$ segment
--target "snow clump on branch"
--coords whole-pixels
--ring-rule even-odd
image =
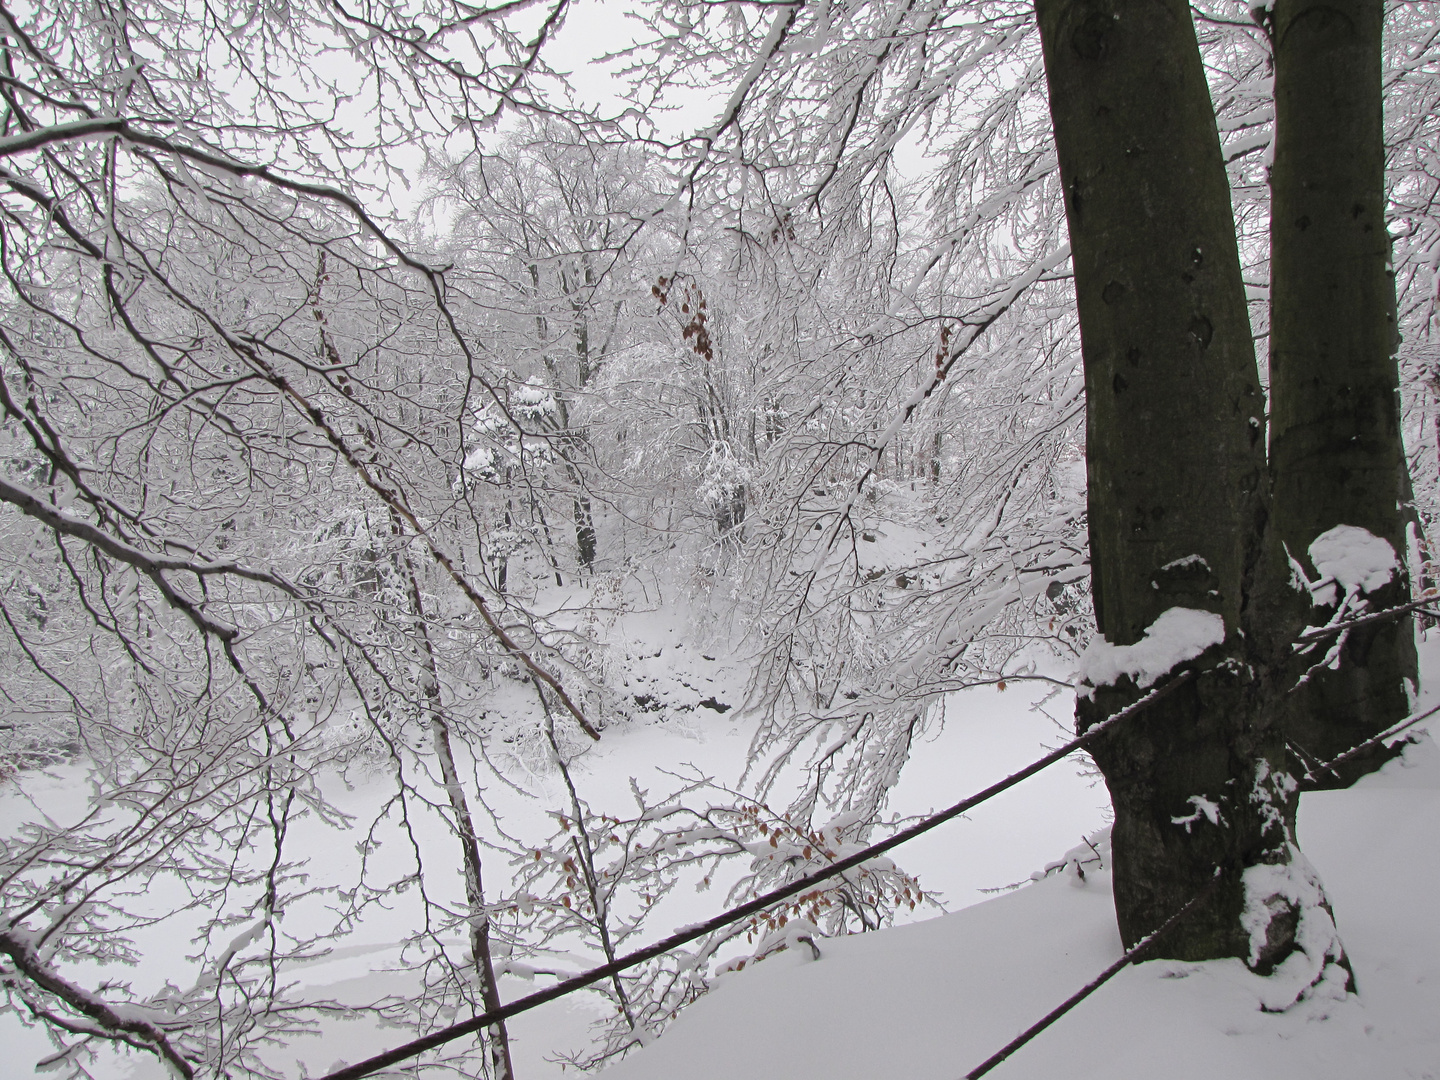
[[[1097,635],[1081,656],[1077,676],[1077,693],[1087,698],[1091,698],[1096,687],[1115,684],[1122,676],[1130,676],[1139,688],[1147,688],[1179,664],[1195,658],[1211,646],[1221,643],[1225,636],[1224,620],[1220,615],[1195,609],[1176,607],[1165,611],[1146,629],[1141,640],[1131,645],[1112,645],[1101,635]]]
[[[1390,582],[1398,565],[1394,549],[1389,542],[1361,527],[1341,524],[1321,534],[1309,545],[1308,554],[1319,576],[1317,581],[1306,583],[1316,606],[1329,607],[1337,602],[1335,585],[1340,586],[1345,596],[1376,591]]]

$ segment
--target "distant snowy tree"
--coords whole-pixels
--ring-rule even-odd
[[[365,1003],[370,1016],[425,1032],[496,1001],[498,974],[555,971],[562,951],[603,958],[644,932],[656,896],[729,865],[736,898],[796,877],[883,831],[888,793],[953,689],[1054,677],[1038,650],[1075,661],[1100,623],[1114,649],[1134,648],[1162,598],[1238,618],[1235,559],[1205,554],[1221,603],[1185,543],[1165,556],[1165,596],[1101,552],[1103,486],[1085,472],[1086,411],[1140,392],[1139,377],[1086,358],[1099,311],[1139,289],[1076,247],[1074,164],[1061,171],[1036,11],[1022,0],[864,0],[843,4],[652,0],[628,12],[636,43],[600,42],[630,99],[611,114],[582,110],[546,58],[570,4],[60,3],[0,14],[5,64],[0,80],[0,770],[82,761],[94,788],[78,821],[30,820],[0,846],[0,973],[5,1009],[52,1034],[56,1065],[83,1076],[91,1050],[108,1043],[158,1056],[180,1075],[274,1075],[273,1053],[356,1003],[298,998],[282,977],[406,894],[422,914],[402,950],[421,990]],[[1440,49],[1432,5],[1392,3],[1382,50],[1388,210],[1379,210],[1376,130],[1349,137],[1368,171],[1355,222],[1395,234],[1400,412],[1387,351],[1360,395],[1342,378],[1326,411],[1356,423],[1376,519],[1304,519],[1278,496],[1262,573],[1313,586],[1274,601],[1265,670],[1317,700],[1373,700],[1365,731],[1404,708],[1403,626],[1346,632],[1294,657],[1284,647],[1320,613],[1342,619],[1436,580],[1429,545],[1440,491],[1437,158]],[[1283,203],[1286,109],[1319,94],[1289,91],[1280,36],[1301,9],[1283,0],[1260,22],[1228,2],[1193,9],[1199,44],[1183,46],[1203,120],[1211,240],[1182,253],[1226,281],[1226,314],[1185,310],[1172,337],[1210,360],[1224,350],[1256,391],[1226,423],[1238,456],[1192,485],[1191,515],[1224,503],[1197,531],[1257,508],[1233,490],[1269,464],[1249,335],[1273,335],[1277,358],[1330,317],[1379,333],[1373,315],[1286,294],[1319,231],[1272,239],[1270,170]],[[592,807],[575,759],[608,725],[677,707],[630,684],[637,661],[618,628],[643,599],[690,612],[693,637],[750,663],[748,700],[729,702],[757,724],[745,777],[685,776],[673,801]],[[883,865],[607,986],[617,1014],[578,1062],[597,1064],[650,1037],[703,988],[722,946],[741,960],[880,924],[926,895],[900,866]],[[1181,850],[1177,896],[1211,855],[1292,867],[1263,805],[1240,813],[1187,773],[1142,809]],[[1265,764],[1281,818],[1294,808],[1279,776],[1349,740],[1348,711],[1323,730],[1288,725],[1230,733],[1245,768]],[[98,978],[87,965],[137,960],[141,928],[198,925],[190,966],[157,994]],[[482,787],[563,777],[555,836],[508,836]],[[353,768],[383,771],[388,796],[371,821],[352,822],[326,800],[323,783]],[[313,825],[360,846],[345,882],[309,880],[294,837]],[[1341,525],[1363,527],[1412,559],[1371,596],[1366,583],[1383,570]],[[435,1065],[508,1074],[505,1030]],[[1277,360],[1274,445],[1309,423]],[[435,818],[446,843],[379,855],[382,835]],[[1193,795],[1260,846],[1211,850]],[[1205,443],[1187,405],[1157,449]],[[162,913],[144,906],[179,881],[186,895]],[[1117,630],[1115,592],[1145,595]],[[1124,828],[1116,837],[1117,880],[1129,881]],[[1402,487],[1400,426],[1415,490]],[[416,214],[395,207],[414,183]]]

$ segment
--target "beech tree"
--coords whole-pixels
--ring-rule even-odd
[[[1367,536],[1397,551],[1427,526],[1440,473],[1428,431],[1436,394],[1438,35],[1425,4],[1395,4],[1385,55],[1398,315],[1387,276],[1375,6],[1279,4],[1258,23],[1229,7],[1201,10],[1120,0],[1042,0],[1039,27],[1031,0],[855,0],[846,4],[651,0],[637,9],[631,107],[607,118],[559,104],[565,82],[544,64],[569,3],[85,3],[63,0],[0,18],[0,695],[0,771],[83,757],[96,792],[79,821],[34,823],[0,845],[0,1006],[53,1034],[56,1064],[81,1077],[93,1045],[130,1045],[200,1075],[274,1071],[272,1053],[356,1003],[297,997],[276,972],[315,957],[402,893],[419,898],[402,957],[420,985],[359,1007],[423,1031],[494,1004],[506,974],[554,972],[568,951],[610,956],[680,876],[750,859],[731,900],[802,873],[870,837],[908,756],[954,689],[1036,677],[1039,648],[1076,659],[1092,634],[1090,572],[1104,649],[1128,649],[1174,608],[1224,632],[1169,701],[1097,753],[1115,791],[1122,928],[1130,941],[1225,871],[1218,900],[1172,948],[1294,968],[1300,983],[1344,970],[1320,888],[1293,849],[1294,784],[1338,781],[1317,765],[1403,711],[1413,666],[1403,622],[1340,625],[1405,596],[1405,569],[1337,584],[1320,537]],[[736,787],[688,775],[676,799],[593,808],[575,760],[609,722],[669,708],[636,687],[623,623],[659,586],[699,612],[692,631],[754,658],[748,704],[759,717],[747,777]],[[617,1019],[586,1063],[625,1053],[703,990],[723,934],[609,985]],[[812,897],[804,919],[825,933],[874,928],[923,894],[899,868]],[[195,956],[164,990],[98,981],[84,965],[140,959],[135,928],[200,919]],[[546,770],[570,780],[552,838],[506,834],[483,792]],[[388,800],[361,826],[329,804],[322,782],[352,764],[386,770]],[[347,881],[306,878],[300,824],[364,838]],[[510,1073],[503,1025],[435,1067]],[[434,217],[424,227],[383,210],[422,158]],[[699,129],[660,128],[671,87],[691,105],[700,84],[717,102]],[[444,842],[375,854],[385,835],[432,816]],[[1081,705],[1087,724],[1148,689],[1120,678]],[[1273,329],[1270,433],[1251,336]],[[1404,423],[1421,505],[1410,512],[1397,433]],[[1403,409],[1395,405],[1394,326],[1403,327]],[[178,880],[190,891],[165,913],[146,908]],[[1311,160],[1320,137],[1345,160]]]
[[[1086,382],[1090,542],[1096,622],[1119,668],[1095,673],[1077,708],[1082,730],[1138,698],[1152,681],[1125,651],[1181,613],[1200,617],[1182,660],[1200,657],[1197,677],[1100,742],[1094,752],[1113,798],[1117,917],[1127,946],[1156,928],[1219,874],[1217,896],[1159,945],[1166,954],[1191,960],[1237,955],[1265,974],[1301,953],[1287,968],[1317,982],[1343,957],[1328,906],[1293,837],[1300,776],[1404,716],[1415,670],[1408,618],[1299,645],[1317,611],[1323,627],[1408,598],[1402,517],[1406,486],[1398,415],[1393,288],[1384,222],[1379,2],[1280,4],[1273,13],[1277,100],[1272,219],[1271,428],[1268,465],[1264,400],[1255,361],[1221,146],[1188,5],[1120,0],[1040,0],[1037,6],[1072,246]],[[1332,553],[1364,563],[1351,580]]]
[[[1306,557],[1309,543],[1338,525],[1360,526],[1404,553],[1415,511],[1402,438],[1396,352],[1399,345],[1392,246],[1384,215],[1386,203],[1381,59],[1384,6],[1379,0],[1330,4],[1287,0],[1276,5],[1267,27],[1275,46],[1276,146],[1271,178],[1272,297],[1270,331],[1272,526],[1270,541],[1316,576]],[[1393,724],[1408,712],[1418,679],[1411,618],[1405,617],[1355,629],[1340,644],[1335,663],[1315,664],[1312,653],[1299,654],[1307,668],[1290,674],[1305,684],[1287,696],[1286,735],[1304,773]],[[1308,619],[1309,596],[1293,591],[1289,617],[1275,617],[1271,647],[1283,652]],[[1409,599],[1408,575],[1399,572],[1369,594],[1373,607],[1392,607]],[[1384,757],[1376,752],[1340,774],[1319,770],[1313,785],[1340,785]],[[1335,615],[1353,614],[1354,599],[1341,598]],[[1285,573],[1273,551],[1271,573]]]

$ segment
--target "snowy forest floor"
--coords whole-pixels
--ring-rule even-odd
[[[630,780],[656,793],[674,787],[673,772],[691,767],[732,783],[742,770],[755,725],[695,704],[710,695],[728,703],[743,699],[745,671],[718,655],[713,660],[686,638],[685,620],[672,612],[650,612],[633,618],[625,630],[632,643],[627,667],[631,690],[651,696],[660,707],[644,719],[617,725],[578,759],[572,770],[583,797],[594,807],[632,808]],[[951,911],[985,900],[986,890],[1021,880],[1104,824],[1105,791],[1098,781],[1067,760],[978,809],[966,818],[907,844],[896,859]],[[1074,698],[1044,683],[1019,683],[1002,692],[985,687],[950,695],[942,724],[919,744],[888,807],[902,815],[923,814],[993,782],[1067,739]],[[300,995],[360,1003],[408,990],[414,980],[399,946],[420,919],[412,890],[369,912],[361,925],[324,958],[286,971]],[[518,1080],[548,1080],[576,1074],[557,1058],[584,1050],[603,1003],[581,993],[516,1018],[509,1025]],[[0,837],[42,814],[62,823],[84,815],[90,794],[85,761],[22,774],[0,786]],[[266,1056],[286,1076],[317,1075],[403,1042],[414,1033],[360,1020],[327,1024],[323,1033]],[[554,827],[551,812],[567,806],[561,778],[537,763],[514,760],[512,779],[530,791],[529,797],[490,780],[483,798],[511,835],[542,836]],[[74,966],[69,973],[87,985],[119,977],[141,994],[183,977],[195,945],[172,922],[132,934],[144,960],[132,969]],[[324,786],[331,804],[353,817],[352,836],[358,840],[395,792],[387,771],[361,765],[330,776]],[[308,857],[313,881],[343,886],[355,880],[355,850],[329,830],[306,821],[296,827],[294,854]],[[682,886],[656,906],[649,923],[648,941],[724,908],[724,882],[703,892]],[[54,1049],[39,1028],[25,1028],[13,1016],[0,1018],[0,1046],[22,1072]],[[90,1065],[97,1080],[164,1080],[167,1072],[150,1055],[123,1049]],[[432,869],[454,877],[452,838],[437,815],[421,815],[412,823]],[[380,821],[381,854],[403,869],[410,843],[392,818]],[[515,999],[549,983],[504,975],[499,982],[503,999]],[[505,891],[506,861],[492,856],[487,859],[487,889]],[[575,954],[565,966],[576,971],[599,961],[595,955]],[[319,931],[330,914],[318,906],[309,915],[309,929]],[[307,916],[291,910],[286,921],[303,931]],[[174,905],[175,896],[153,896],[156,911]],[[443,893],[444,883],[427,881],[427,887]]]
[[[990,1074],[1004,1080],[1104,1077],[1108,1080],[1291,1080],[1381,1080],[1440,1077],[1440,864],[1434,843],[1440,832],[1440,751],[1428,739],[1383,772],[1349,791],[1309,794],[1302,798],[1300,844],[1324,878],[1357,977],[1358,997],[1306,1002],[1280,1014],[1261,1012],[1260,981],[1235,960],[1192,965],[1159,960],[1128,968]],[[1057,874],[1001,897],[925,922],[823,943],[820,960],[790,950],[723,980],[651,1046],[606,1072],[607,1080],[731,1080],[847,1080],[889,1075],[914,1080],[957,1080],[1121,956],[1107,873],[1090,873],[1084,881]]]
[[[1301,800],[1299,843],[1324,880],[1360,991],[1343,999],[1308,1000],[1280,1013],[1262,1011],[1263,983],[1237,960],[1192,964],[1157,960],[1128,968],[989,1074],[1004,1080],[1104,1077],[1108,1080],[1292,1080],[1434,1080],[1440,1073],[1440,750],[1428,733],[1399,760],[1347,791],[1308,793]],[[1084,878],[1058,873],[994,899],[920,923],[824,942],[820,960],[793,949],[726,977],[652,1045],[608,1071],[606,1080],[730,1080],[847,1080],[892,1075],[914,1080],[957,1080],[1107,967],[1124,952],[1115,925],[1109,873],[1091,871]],[[1427,655],[1432,682],[1438,676],[1434,634]]]
[[[1104,825],[1104,787],[1066,761],[894,854],[953,913],[875,933],[822,941],[819,962],[789,950],[721,980],[656,1042],[605,1072],[615,1080],[767,1078],[842,1080],[880,1075],[956,1080],[1120,956],[1107,874],[1055,875],[987,901],[983,891],[1024,879]],[[1303,797],[1300,842],[1328,888],[1361,992],[1350,1000],[1306,1003],[1280,1015],[1261,1012],[1256,981],[1237,963],[1190,965],[1156,962],[1127,970],[996,1071],[995,1077],[1208,1078],[1440,1078],[1440,752],[1428,739],[1385,772],[1350,791]],[[1005,693],[987,687],[950,696],[944,726],[912,755],[890,808],[909,815],[955,802],[1063,741],[1073,698],[1050,697],[1036,684],[1013,684]],[[595,807],[625,802],[631,776],[663,790],[666,771],[692,762],[721,779],[738,775],[750,737],[749,725],[698,708],[671,722],[613,728],[576,770],[585,796]],[[305,992],[356,1002],[403,990],[408,976],[396,944],[412,927],[413,913],[399,896],[327,957],[290,973]],[[561,1077],[557,1055],[583,1049],[599,1003],[579,994],[511,1021],[518,1078]],[[340,1022],[271,1060],[286,1076],[316,1075],[404,1040],[404,1031]],[[28,775],[0,793],[0,834],[39,809],[61,819],[85,803],[82,763]],[[672,644],[652,663],[656,685],[679,681],[696,694],[738,694],[740,673]],[[527,780],[538,799],[491,787],[486,797],[511,830],[539,829],[560,799],[560,780],[537,773]],[[142,942],[146,962],[124,975],[141,991],[181,966],[190,944],[169,928]],[[715,913],[722,893],[686,888],[656,906],[651,937]],[[359,772],[334,781],[333,801],[363,823],[390,793],[383,774]],[[9,1067],[23,1073],[50,1048],[42,1035],[8,1017],[0,1033]],[[96,1063],[99,1080],[159,1080],[164,1070],[149,1056],[125,1053]],[[344,878],[346,853],[317,832],[312,873]],[[1440,633],[1421,648],[1431,687],[1440,684]],[[506,977],[501,994],[512,999],[537,988],[536,983]],[[677,628],[656,626],[653,632],[679,643]],[[439,847],[449,839],[432,822]]]

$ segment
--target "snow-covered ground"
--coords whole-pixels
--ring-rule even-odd
[[[761,1078],[960,1077],[1120,955],[1106,874],[1057,875],[989,900],[981,890],[1020,881],[1103,826],[1104,789],[1067,761],[894,853],[954,913],[871,934],[820,941],[821,959],[788,950],[723,979],[656,1042],[606,1071],[615,1080]],[[1355,790],[1303,797],[1301,844],[1325,880],[1361,990],[1358,999],[1304,1004],[1284,1014],[1261,1013],[1255,980],[1237,963],[1186,965],[1158,962],[1127,970],[994,1072],[997,1077],[1213,1078],[1440,1078],[1440,752],[1429,742]],[[1056,696],[1038,708],[1045,686],[1012,682],[1007,691],[984,688],[951,695],[943,727],[915,750],[890,808],[908,815],[950,804],[1063,742],[1074,696]],[[721,777],[737,775],[749,740],[749,725],[702,707],[671,723],[611,730],[575,772],[586,798],[597,807],[625,800],[631,776],[663,789],[663,771],[692,761]],[[374,911],[357,934],[328,957],[289,972],[305,992],[360,1002],[406,986],[396,945],[408,931],[409,910],[399,900],[388,912]],[[511,1021],[519,1080],[561,1076],[554,1054],[581,1048],[598,1003],[582,994]],[[287,1075],[317,1075],[405,1040],[405,1031],[339,1022],[273,1064]],[[31,775],[0,797],[0,835],[39,806],[61,818],[84,803],[79,765]],[[686,656],[675,627],[658,628],[671,642],[652,664],[656,694],[737,695],[735,672]],[[527,800],[493,785],[486,797],[516,831],[544,825],[548,806],[561,804],[559,781],[531,776],[540,798]],[[146,963],[126,975],[140,991],[171,976],[192,946],[172,930],[143,941]],[[653,937],[714,913],[721,895],[682,889],[668,897],[652,922]],[[23,1075],[50,1048],[43,1036],[7,1017],[0,1029],[7,1075]],[[334,783],[336,804],[363,819],[392,789],[379,773]],[[99,1080],[159,1080],[164,1070],[146,1054],[126,1054],[97,1065]],[[332,834],[316,833],[316,874],[339,873],[343,858]],[[505,998],[523,996],[537,985],[512,978],[501,981]],[[1424,649],[1432,686],[1440,680],[1434,647]],[[662,669],[686,671],[684,684],[666,685]],[[451,840],[432,822],[440,848]]]
[[[661,702],[667,722],[614,727],[581,758],[573,771],[582,794],[594,807],[631,808],[629,778],[659,793],[674,785],[666,773],[691,763],[724,780],[739,777],[753,725],[693,704],[708,697],[740,701],[744,681],[733,668],[684,643],[683,627],[653,618],[634,647],[632,688]],[[896,859],[952,911],[984,899],[986,890],[1021,880],[1104,823],[1104,788],[1069,761],[898,851]],[[941,725],[917,746],[889,809],[916,815],[952,803],[1064,741],[1072,707],[1070,694],[1059,695],[1037,707],[1052,687],[1044,683],[1013,683],[1003,692],[987,686],[951,696]],[[360,1003],[405,990],[414,981],[401,960],[398,944],[415,927],[411,896],[397,897],[387,910],[372,909],[360,927],[325,958],[287,971],[303,995]],[[600,1002],[581,993],[511,1020],[512,1046],[519,1080],[545,1080],[575,1073],[552,1059],[583,1048]],[[0,837],[41,811],[59,822],[83,815],[88,793],[83,762],[24,776],[0,789]],[[412,1037],[404,1031],[360,1021],[338,1022],[269,1060],[290,1075],[320,1075],[341,1061],[353,1062]],[[512,833],[542,835],[552,827],[548,811],[566,806],[560,778],[537,770],[523,778],[538,797],[526,799],[492,781],[484,796]],[[196,951],[185,930],[172,923],[134,935],[144,959],[139,967],[118,973],[141,994],[184,976],[186,954]],[[326,782],[326,794],[337,808],[366,824],[395,789],[385,773],[356,770]],[[344,883],[353,878],[354,847],[314,823],[299,823],[296,834],[316,879]],[[714,914],[723,904],[723,891],[682,888],[669,895],[651,917],[651,939]],[[23,1029],[14,1017],[0,1017],[4,1060],[23,1075],[54,1048],[37,1028]],[[97,1080],[162,1080],[167,1073],[143,1052],[103,1055],[93,1068]],[[416,818],[421,842],[434,851],[433,865],[448,875],[453,868],[453,841],[436,816]],[[510,1000],[534,991],[542,983],[502,978],[502,996]],[[89,985],[118,975],[114,968],[75,968],[76,980]],[[487,861],[487,885],[503,892],[504,861]],[[396,841],[380,850],[402,860],[408,844]],[[175,898],[155,895],[157,911]],[[576,971],[595,959],[577,957]],[[316,929],[325,914],[316,908]]]
[[[1360,991],[1344,1000],[1306,1001],[1280,1014],[1261,1011],[1261,982],[1238,961],[1191,964],[1159,960],[1128,968],[989,1074],[1004,1080],[1100,1080],[1358,1080],[1434,1080],[1440,1073],[1440,752],[1428,736],[1399,760],[1351,790],[1303,795],[1300,822],[1301,847],[1324,877]],[[769,1080],[844,1080],[890,1076],[919,1080],[957,1080],[1102,971],[1123,952],[1115,925],[1108,873],[1090,871],[1084,879],[1059,873],[1007,895],[921,923],[823,943],[819,961],[803,950],[782,952],[743,972],[728,975],[655,1043],[604,1073],[608,1080]]]

